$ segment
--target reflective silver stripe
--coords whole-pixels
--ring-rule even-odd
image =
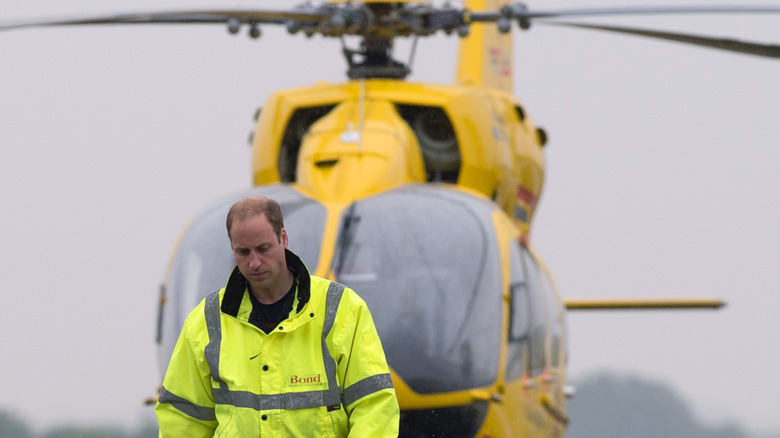
[[[204,349],[204,355],[210,369],[212,377],[218,383],[220,388],[226,388],[226,384],[221,378],[219,372],[219,363],[221,344],[221,320],[219,300],[219,293],[218,291],[211,294],[206,298],[204,311],[208,334],[209,338],[209,342]]]
[[[388,372],[387,374],[381,374],[368,377],[344,389],[343,400],[345,406],[348,406],[363,397],[384,389],[393,388],[393,384],[391,376]]]
[[[336,315],[344,290],[345,286],[336,282],[331,282],[327,291],[325,320],[323,326],[321,342],[322,348],[323,359],[326,375],[328,379],[328,390],[323,395],[324,406],[340,405],[341,401],[341,392],[337,380],[337,367],[335,361],[329,351],[327,344],[326,339],[335,322]]]
[[[326,299],[326,312],[323,327],[321,341],[324,367],[328,381],[328,389],[320,391],[297,392],[277,394],[264,394],[260,395],[245,391],[231,391],[220,377],[219,372],[220,347],[222,338],[221,333],[221,314],[218,292],[213,293],[206,298],[204,311],[209,339],[209,343],[204,349],[204,354],[212,375],[212,379],[219,383],[219,388],[212,388],[215,403],[250,408],[257,410],[278,409],[297,409],[337,405],[341,404],[341,391],[337,379],[337,367],[335,361],[329,352],[326,339],[335,322],[336,315],[345,287],[339,283],[331,282],[328,289]]]
[[[325,406],[329,406],[333,404],[324,401],[334,395],[327,395],[334,390],[299,392],[301,393],[264,394],[261,395],[246,391],[233,391],[226,389],[213,388],[215,403],[229,405],[242,408],[250,408],[256,410],[289,409],[296,409],[311,408]],[[335,396],[337,400],[339,395],[336,387]]]
[[[171,406],[184,413],[194,418],[205,421],[216,421],[215,408],[197,405],[168,391],[165,387],[162,387],[159,395],[158,402],[170,404]]]

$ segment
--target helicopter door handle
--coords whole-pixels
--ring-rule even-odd
[[[470,393],[473,399],[476,400],[485,401],[500,402],[502,401],[502,397],[500,394],[482,390],[471,390]]]

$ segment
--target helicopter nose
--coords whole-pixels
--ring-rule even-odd
[[[405,183],[426,181],[422,156],[414,134],[389,101],[358,102],[350,101],[341,104],[312,126],[302,143],[297,168],[297,183],[307,191],[326,199],[347,200]],[[366,120],[354,122],[351,118],[364,106],[364,113],[371,115]]]

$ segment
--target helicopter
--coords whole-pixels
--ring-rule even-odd
[[[502,242],[516,242],[513,246],[501,250],[491,249],[487,252],[503,253],[504,263],[517,267],[516,276],[528,275],[529,269],[540,271],[528,279],[539,279],[538,289],[548,293],[539,302],[548,304],[550,308],[537,309],[536,315],[544,315],[549,311],[552,316],[551,321],[562,320],[562,310],[550,277],[528,241],[535,207],[541,192],[541,161],[538,157],[526,158],[528,168],[521,168],[516,178],[525,182],[523,194],[514,200],[508,193],[519,193],[501,186],[509,178],[490,176],[495,170],[467,178],[463,169],[486,167],[483,163],[473,164],[472,159],[480,160],[483,156],[467,157],[459,147],[460,158],[447,160],[435,155],[403,154],[409,162],[394,168],[403,172],[380,182],[379,188],[366,188],[354,183],[341,186],[326,179],[338,165],[349,164],[350,156],[342,156],[344,151],[326,149],[313,152],[308,170],[296,165],[307,152],[309,145],[334,145],[333,141],[347,144],[358,143],[366,136],[377,135],[363,145],[367,155],[378,155],[382,151],[369,150],[371,145],[382,144],[383,130],[370,131],[369,126],[378,113],[388,118],[380,120],[406,133],[407,144],[428,142],[429,148],[446,150],[445,145],[426,137],[428,130],[447,128],[441,111],[424,112],[437,105],[445,109],[444,115],[458,112],[443,103],[420,105],[420,87],[407,90],[400,84],[394,84],[398,89],[390,92],[375,84],[400,80],[396,78],[359,78],[349,84],[331,84],[281,92],[273,96],[259,113],[258,128],[254,135],[255,153],[255,181],[262,192],[283,201],[291,234],[302,234],[310,225],[308,221],[325,211],[323,226],[333,231],[304,238],[302,244],[307,242],[321,246],[310,251],[303,247],[298,248],[310,267],[325,266],[322,274],[356,286],[378,315],[392,306],[372,298],[367,292],[377,288],[372,282],[387,284],[397,276],[364,269],[357,262],[372,258],[349,251],[365,251],[377,247],[364,240],[395,224],[385,218],[394,217],[391,213],[381,214],[383,207],[395,213],[402,205],[392,204],[392,197],[397,194],[405,204],[420,195],[424,201],[414,205],[426,212],[425,206],[440,201],[444,204],[426,214],[416,214],[430,221],[435,212],[443,214],[450,205],[464,209],[480,231],[503,236]],[[396,377],[401,398],[414,414],[407,417],[406,424],[415,424],[417,430],[425,430],[426,418],[410,420],[416,414],[435,409],[462,408],[463,399],[481,407],[468,406],[472,410],[485,409],[488,420],[473,427],[484,427],[479,436],[489,433],[498,436],[511,436],[506,430],[532,430],[536,434],[552,435],[561,434],[566,417],[562,409],[564,339],[565,327],[558,325],[557,334],[541,330],[535,339],[512,322],[510,307],[496,312],[505,315],[498,331],[511,333],[513,329],[521,332],[503,339],[512,338],[530,352],[515,352],[522,360],[509,361],[507,350],[502,354],[508,363],[522,364],[520,375],[505,386],[522,386],[530,399],[539,400],[534,411],[528,408],[525,423],[513,424],[502,430],[503,424],[519,420],[509,415],[499,413],[497,407],[503,405],[524,406],[522,402],[508,400],[514,392],[506,388],[499,390],[500,385],[481,385],[444,391],[445,395],[419,396],[428,392],[420,386],[430,382],[409,384],[403,375],[414,375],[415,370],[406,370]],[[187,254],[200,253],[193,246],[204,245],[203,252],[216,255],[220,251],[206,239],[197,237],[199,228],[207,219],[210,209],[193,222],[178,248],[166,288],[162,330],[162,334],[177,332],[175,312],[191,307],[198,298],[184,287],[189,272],[176,264],[187,259]],[[545,136],[525,115],[525,109],[511,98],[509,106],[528,132],[526,140],[540,150]],[[483,136],[501,137],[502,128],[490,123],[507,123],[508,118],[493,114],[494,120],[486,119],[482,125],[494,128]],[[505,287],[485,289],[508,290],[509,301],[521,307],[510,287],[522,290],[524,281],[512,282],[504,278]],[[466,129],[450,121],[452,131],[443,135],[448,145]],[[285,118],[284,111],[288,111],[288,118],[304,124],[305,128],[273,123],[275,117]],[[372,171],[362,174],[360,168],[354,168],[347,176],[366,180],[381,173]],[[402,75],[402,67],[391,63],[386,75]],[[337,119],[345,114],[355,114],[351,127]],[[425,93],[438,94],[441,100],[447,93],[445,89],[423,89]],[[407,102],[397,102],[398,97],[387,98],[382,94],[408,94]],[[285,158],[266,144],[284,147],[289,156]],[[457,353],[465,355],[455,361],[462,364],[475,362],[465,357],[473,353]],[[446,223],[457,213],[457,209],[441,218],[441,223]],[[436,284],[454,274],[443,273],[432,282]],[[303,226],[296,224],[296,211],[302,211]],[[470,180],[472,185],[459,189],[461,178]],[[441,252],[456,256],[465,252],[451,249]],[[360,69],[371,65],[356,63],[356,75],[361,76]],[[383,100],[392,101],[396,109],[380,105]],[[457,238],[451,235],[438,241],[457,242]],[[457,261],[444,264],[443,268],[463,265]],[[435,235],[436,229],[429,229],[421,238]],[[539,325],[549,329],[554,324],[546,321]],[[426,248],[436,248],[435,242],[427,242]],[[535,360],[533,350],[550,354],[539,354]],[[231,194],[231,200],[246,193]],[[559,363],[549,368],[547,360]],[[506,271],[502,275],[511,279],[511,272]],[[301,151],[291,150],[300,143]],[[498,263],[486,263],[495,269]],[[381,68],[388,68],[383,58]],[[268,153],[279,155],[269,159]],[[361,124],[360,113],[366,117]],[[482,352],[480,358],[491,356]],[[257,134],[275,132],[269,136]],[[509,350],[510,345],[498,348]],[[394,235],[404,234],[399,229]],[[409,263],[409,268],[420,263]],[[482,115],[491,115],[489,109]],[[426,269],[428,275],[435,269]],[[389,345],[393,336],[387,336]],[[382,157],[389,161],[395,157]],[[361,235],[368,230],[369,236]],[[250,192],[258,193],[254,187]],[[355,193],[351,189],[364,191]]]

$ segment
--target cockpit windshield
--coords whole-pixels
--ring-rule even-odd
[[[402,188],[360,201],[345,210],[333,266],[337,280],[353,288],[368,304],[383,344],[390,365],[414,391],[429,393],[468,389],[490,384],[496,379],[501,335],[501,288],[498,250],[491,220],[493,208],[486,203],[456,191],[440,187],[413,186]]]

